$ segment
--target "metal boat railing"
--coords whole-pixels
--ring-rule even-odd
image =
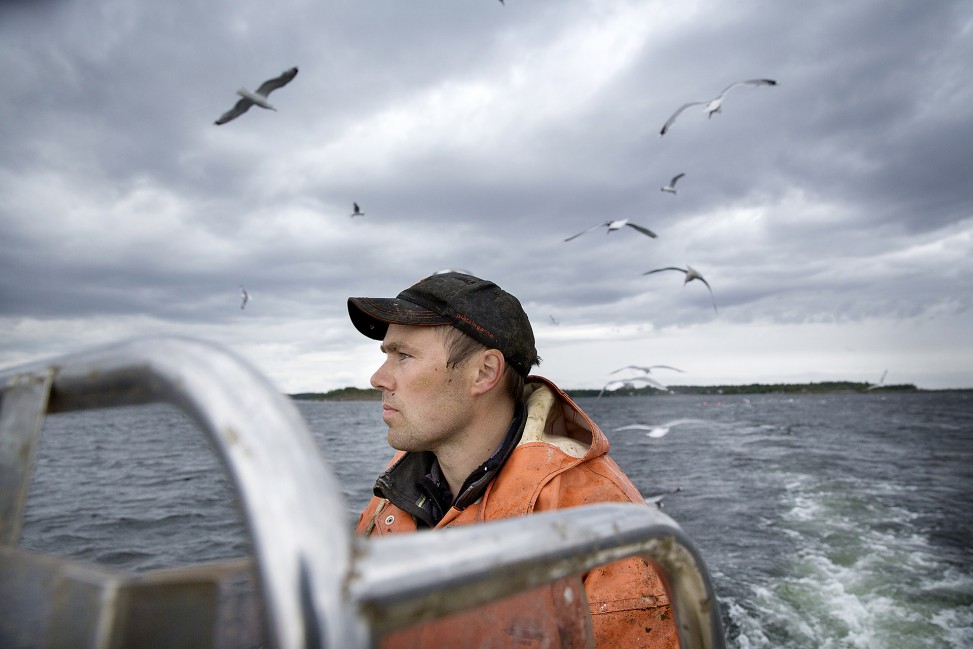
[[[436,532],[365,540],[352,535],[339,483],[292,402],[246,362],[221,347],[191,339],[170,337],[135,340],[0,371],[0,647],[244,646],[361,648],[374,646],[383,633],[481,605],[627,556],[640,556],[653,564],[663,579],[674,610],[683,648],[725,646],[718,603],[705,565],[691,541],[673,520],[655,509],[638,505],[600,504]],[[221,459],[234,485],[250,538],[253,558],[133,575],[71,560],[33,553],[18,547],[35,456],[46,414],[157,402],[172,403],[196,421]]]

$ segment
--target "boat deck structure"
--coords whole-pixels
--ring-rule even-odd
[[[642,556],[662,575],[676,617],[682,648],[723,648],[725,643],[718,601],[701,555],[677,523],[656,508],[632,504],[600,504],[427,533],[372,539],[355,537],[346,516],[348,509],[325,449],[318,448],[297,408],[258,371],[226,348],[191,338],[165,337],[136,339],[0,371],[0,647],[60,647],[106,649],[126,647],[305,648],[370,648],[391,631],[482,605],[629,556]],[[172,404],[192,418],[222,462],[237,497],[252,548],[252,556],[212,563],[135,573],[27,550],[19,546],[31,477],[46,417],[50,414],[161,402]]]

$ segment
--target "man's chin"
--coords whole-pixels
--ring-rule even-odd
[[[409,437],[403,436],[390,426],[387,435],[387,441],[390,447],[399,451],[412,452],[424,450],[416,447],[414,443],[410,443]]]

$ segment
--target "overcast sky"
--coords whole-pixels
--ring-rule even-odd
[[[881,0],[767,1],[481,0],[255,1],[5,0],[0,9],[0,368],[136,336],[174,334],[220,342],[250,361],[286,393],[366,385],[383,356],[347,320],[347,296],[391,296],[438,269],[459,268],[492,280],[519,297],[534,323],[542,373],[568,388],[600,388],[621,366],[667,364],[686,372],[654,371],[666,383],[702,385],[843,380],[915,384],[923,389],[973,386],[973,1]],[[294,65],[301,70],[293,82],[269,96],[278,112],[256,108],[222,127],[213,121],[235,103],[239,86],[252,89]],[[736,87],[711,119],[697,106],[683,112],[663,138],[662,123],[684,102],[710,100],[734,80],[773,78],[779,85]],[[612,219],[628,219],[659,234],[652,240],[631,228],[597,229],[567,243],[570,235]],[[673,271],[643,275],[654,268],[689,264],[711,285],[718,314],[704,285]],[[659,191],[677,173],[684,173],[675,195]],[[241,283],[253,298],[240,310]],[[354,201],[366,216],[350,218]]]

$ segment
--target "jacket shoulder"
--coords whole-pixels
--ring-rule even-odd
[[[577,493],[576,484],[580,482],[586,485],[588,494],[582,497],[577,504],[587,504],[593,502],[630,502],[644,504],[644,498],[631,480],[609,456],[600,456],[577,465],[574,471],[567,471],[562,477],[562,491],[567,492],[561,502],[570,502]]]

